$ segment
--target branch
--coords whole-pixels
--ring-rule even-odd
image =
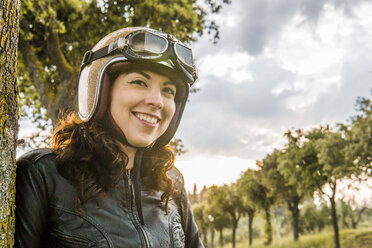
[[[21,53],[25,62],[29,74],[33,84],[35,87],[38,93],[39,93],[40,99],[43,105],[48,111],[50,110],[49,106],[50,106],[49,102],[47,98],[48,92],[49,94],[47,87],[45,87],[45,82],[43,82],[41,76],[42,72],[40,72],[38,66],[36,65],[40,64],[40,62],[37,57],[33,49],[28,43],[28,42],[23,39],[21,35],[19,38],[19,50]]]
[[[323,186],[319,184],[319,183],[317,180],[315,184],[317,188],[322,195],[324,195],[328,196],[323,190]]]
[[[364,207],[359,211],[358,212],[358,216],[356,222],[357,223],[359,223],[360,220],[363,212],[368,209],[366,208],[368,207]]]
[[[52,113],[51,115],[53,123],[55,123],[58,111],[61,109],[65,108],[67,103],[74,105],[76,101],[77,97],[76,91],[77,89],[77,82],[78,70],[69,64],[61,49],[60,44],[58,33],[53,30],[47,38],[47,48],[49,56],[51,60],[52,64],[56,65],[57,72],[61,80],[60,84],[58,85],[57,92],[55,92],[55,98],[53,107],[54,107],[53,111],[54,115]]]
[[[336,198],[335,197],[337,184],[336,181],[334,182],[330,182],[329,185],[332,190],[332,199]]]
[[[47,37],[46,43],[47,41],[47,48],[49,56],[51,60],[52,64],[56,65],[57,70],[62,82],[66,81],[66,79],[70,79],[73,75],[74,73],[74,69],[67,61],[60,47],[59,37],[57,33],[53,30],[48,37]]]
[[[286,202],[290,211],[292,211],[292,210],[294,206],[293,206],[291,201],[287,199]]]

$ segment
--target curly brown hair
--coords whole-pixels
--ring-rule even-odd
[[[71,113],[59,121],[59,125],[54,129],[52,140],[52,149],[57,155],[61,162],[59,168],[61,173],[76,184],[78,189],[78,193],[75,199],[75,208],[78,209],[87,201],[94,200],[98,203],[107,193],[111,189],[115,188],[126,173],[126,166],[128,162],[128,157],[122,149],[122,143],[111,134],[107,129],[103,121],[99,121],[83,122],[76,113]],[[143,156],[141,170],[141,175],[150,175],[150,179],[143,182],[147,185],[164,192],[160,199],[165,202],[165,209],[166,213],[170,196],[174,194],[176,190],[173,186],[172,180],[167,176],[167,172],[174,167],[174,163],[175,155],[170,144],[164,147],[156,149],[145,149]]]

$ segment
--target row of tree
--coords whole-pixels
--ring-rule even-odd
[[[252,228],[253,218],[257,211],[263,211],[265,218],[265,225],[264,229],[266,246],[272,242],[271,207],[284,203],[291,214],[291,222],[294,241],[299,239],[299,228],[300,206],[304,201],[315,194],[328,199],[331,209],[330,213],[334,232],[334,248],[340,248],[338,219],[336,209],[336,193],[340,181],[349,178],[354,180],[360,180],[371,177],[372,167],[372,103],[370,99],[358,98],[357,103],[358,115],[351,118],[348,124],[338,124],[334,130],[327,126],[322,126],[308,130],[288,130],[284,135],[287,141],[282,149],[275,149],[262,160],[256,162],[259,170],[247,169],[236,182],[230,186],[212,186],[208,191],[207,201],[194,207],[194,213],[204,237],[206,239],[206,231],[211,225],[222,234],[223,229],[229,222],[232,229],[232,242],[234,248],[237,225],[239,220],[244,213],[248,216],[249,232],[249,243],[252,244]],[[352,221],[355,228],[361,215]]]

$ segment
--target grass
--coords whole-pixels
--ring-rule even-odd
[[[325,232],[323,233],[300,236],[299,241],[295,242],[293,241],[291,236],[287,236],[282,238],[282,245],[281,247],[276,236],[270,246],[264,246],[263,244],[264,240],[262,238],[254,240],[251,248],[317,248],[334,248],[333,237],[333,232]],[[341,230],[340,235],[340,240],[341,248],[372,248],[372,228],[367,228],[365,229],[347,229]],[[245,248],[249,247],[247,238],[241,242],[237,242],[236,248]],[[223,246],[223,248],[231,248],[233,244],[228,243]],[[216,237],[214,247],[219,247],[218,242],[218,237]]]

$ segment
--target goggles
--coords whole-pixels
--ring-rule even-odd
[[[146,30],[141,30],[130,33],[125,37],[119,38],[107,46],[95,51],[89,51],[85,53],[80,70],[81,72],[84,67],[93,61],[104,57],[118,53],[122,53],[127,59],[135,61],[142,61],[165,62],[178,72],[192,85],[198,77],[198,75],[193,58],[192,49],[182,43],[172,36],[168,34]],[[170,59],[171,63],[167,63]]]

